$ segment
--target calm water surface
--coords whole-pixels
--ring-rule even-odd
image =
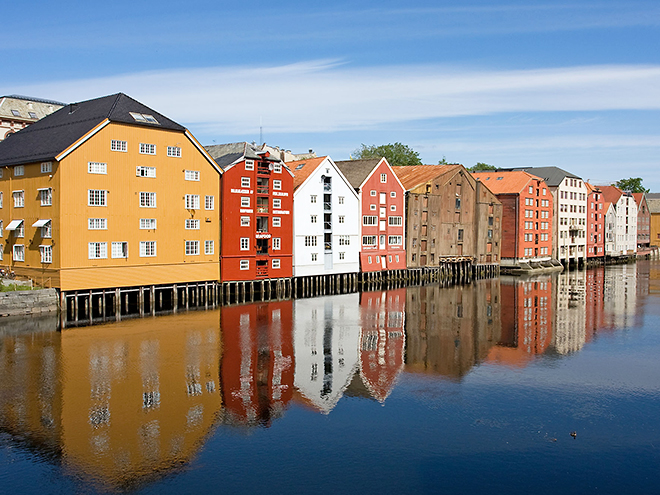
[[[136,493],[358,493],[660,493],[660,263],[640,263],[527,279],[483,280],[468,286],[443,288],[432,286],[239,306],[57,332],[52,319],[0,321],[0,490],[4,493],[76,493],[129,491]]]

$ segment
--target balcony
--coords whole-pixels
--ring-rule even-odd
[[[257,194],[269,194],[269,180],[265,178],[257,178],[256,184],[256,188]]]
[[[268,223],[269,217],[257,217],[256,226],[256,232],[259,233],[266,233],[268,232],[269,222]]]
[[[259,162],[257,165],[257,173],[263,175],[268,175],[272,172],[268,163]]]
[[[324,202],[324,211],[332,211],[331,202]]]
[[[256,260],[256,277],[259,278],[267,278],[268,276],[268,260]]]
[[[268,213],[269,211],[269,205],[268,198],[259,198],[258,196],[256,203],[256,207],[257,213]]]
[[[256,247],[256,254],[259,255],[267,255],[269,251],[268,246],[269,239],[257,239],[256,242],[257,246]]]

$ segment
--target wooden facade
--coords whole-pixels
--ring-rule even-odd
[[[600,188],[589,183],[585,183],[588,191],[587,196],[587,258],[592,260],[597,259],[604,259],[605,255],[605,215],[603,195]]]

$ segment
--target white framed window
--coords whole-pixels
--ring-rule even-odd
[[[390,197],[394,198],[396,197],[396,193],[395,191],[391,191],[390,193]]]
[[[44,238],[52,238],[52,222],[50,219],[48,222],[41,227],[41,237]]]
[[[139,146],[139,153],[141,154],[156,155],[156,145],[154,144],[144,143],[140,143]]]
[[[88,218],[88,230],[107,230],[107,219],[105,218]]]
[[[88,245],[88,255],[89,259],[107,259],[107,242],[89,242]]]
[[[317,215],[310,215],[310,222],[314,224],[317,223]]]
[[[181,148],[176,146],[167,146],[167,156],[170,157],[181,157]]]
[[[339,196],[338,199],[338,204],[345,204],[345,197],[343,196]]]
[[[252,160],[246,160],[245,163],[245,170],[254,170],[254,161]]]
[[[249,188],[250,186],[250,177],[241,177],[241,187],[244,188]]]
[[[3,220],[0,220],[0,238],[3,237],[4,229],[4,225]],[[2,252],[3,251],[0,247],[0,252]]]
[[[362,244],[365,246],[376,246],[377,244],[377,236],[373,235],[367,235],[362,237]]]
[[[272,246],[273,250],[281,250],[281,238],[273,238],[272,242]]]
[[[273,209],[281,209],[281,199],[277,198],[274,198],[273,201]]]
[[[387,181],[387,174],[383,173],[381,173],[380,176],[380,182],[382,183],[386,183]]]
[[[377,196],[377,191],[375,190],[371,190],[370,192],[370,196],[374,197]]]
[[[103,207],[107,206],[107,190],[97,190],[89,189],[88,192],[88,206],[99,206]]]
[[[200,173],[199,171],[191,170],[185,170],[184,173],[184,179],[187,181],[199,181],[200,179]]]
[[[342,224],[345,223],[345,215],[339,215],[338,218],[338,223]]]
[[[214,196],[212,195],[206,195],[205,198],[205,209],[208,210],[214,210]]]
[[[22,190],[18,191],[13,191],[12,196],[13,194],[14,206],[15,208],[19,208],[24,207],[24,192],[25,191]]]
[[[198,219],[185,219],[185,229],[188,230],[199,230],[200,226],[200,220]]]
[[[41,245],[39,246],[40,254],[40,261],[45,264],[48,263],[52,263],[52,246],[48,245]]]
[[[340,260],[344,260],[345,258],[345,252],[339,252],[339,258]]]
[[[196,210],[199,209],[200,205],[200,195],[186,194],[185,197],[185,208],[188,209],[192,209]]]
[[[402,216],[391,216],[388,218],[388,222],[390,226],[401,226],[402,224]]]
[[[305,236],[304,239],[304,245],[307,247],[313,246],[317,246],[317,237],[315,236]]]
[[[14,233],[14,237],[18,238],[22,238],[24,237],[25,229],[25,225],[23,221],[21,220],[18,226],[15,228]]]
[[[13,261],[24,261],[25,247],[24,245],[19,244],[15,244],[13,247]]]
[[[318,253],[311,253],[311,261],[317,261],[318,257]]]
[[[276,190],[281,190],[282,188],[282,181],[280,180],[273,180],[273,189]]]
[[[0,168],[0,178],[2,178],[4,173],[4,169],[2,168]]]
[[[128,258],[128,242],[122,241],[111,242],[111,257],[115,259],[124,259]]]
[[[136,176],[141,177],[156,178],[156,167],[138,166],[136,168]]]
[[[249,241],[250,239],[246,237],[242,238],[240,238],[240,250],[244,251],[250,249],[250,243]]]
[[[140,207],[151,208],[156,208],[156,192],[140,192]]]
[[[25,172],[24,171],[24,166],[22,165],[18,165],[14,167],[14,175],[15,177],[19,176],[23,176]]]
[[[40,202],[41,206],[52,206],[52,188],[45,188],[39,190]]]
[[[0,209],[3,208],[3,193],[4,192],[0,191]]]
[[[127,152],[127,141],[119,140],[111,140],[111,151]]]
[[[41,173],[51,173],[52,171],[52,162],[42,162],[41,165]]]
[[[276,173],[281,173],[282,171],[282,167],[281,163],[275,163],[273,166],[273,171]]]
[[[248,216],[241,216],[241,226],[249,226],[250,224],[250,217]]]
[[[250,206],[250,197],[241,197],[241,207],[244,208],[249,208]]]
[[[348,235],[340,235],[338,238],[338,244],[341,245],[350,245],[350,236]]]
[[[371,204],[370,206],[370,210],[373,211],[375,211],[377,208],[375,204]]]
[[[240,260],[240,270],[248,270],[249,268],[249,260]]]
[[[280,259],[273,259],[272,262],[272,268],[275,269],[279,269],[280,267]]]
[[[272,226],[275,227],[281,227],[281,217],[273,217],[272,220]]]
[[[140,241],[140,248],[139,257],[156,257],[156,241]]]
[[[185,254],[188,255],[199,255],[200,253],[200,241],[196,240],[189,240],[185,241]]]
[[[94,162],[90,161],[89,163],[88,161],[88,173],[91,174],[107,174],[107,163],[101,162]]]
[[[390,210],[392,211],[396,211],[396,204],[395,206],[394,204],[390,206]]]
[[[366,226],[373,226],[377,225],[378,221],[378,217],[374,215],[364,215],[363,218],[363,225]]]
[[[388,244],[391,245],[402,245],[402,236],[388,236]]]
[[[214,253],[214,241],[212,240],[205,240],[204,246],[205,254],[206,255],[213,255]]]
[[[317,201],[317,195],[310,195],[310,203],[316,203]]]
[[[142,230],[155,230],[157,227],[157,220],[154,218],[140,218],[139,228]]]

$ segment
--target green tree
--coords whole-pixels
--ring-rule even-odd
[[[486,171],[497,170],[497,167],[492,165],[487,164],[482,162],[478,162],[473,166],[467,169],[471,172]]]
[[[651,190],[643,188],[642,184],[643,178],[629,178],[627,179],[622,179],[618,181],[614,184],[615,186],[623,191],[634,193],[648,192]]]
[[[438,165],[449,165],[449,162],[447,161],[445,156],[443,154],[443,157],[440,161],[439,159]]]
[[[358,159],[368,159],[385,157],[391,166],[421,165],[422,163],[418,153],[408,146],[396,141],[394,144],[381,145],[379,146],[374,145],[368,146],[363,144],[352,154]]]

